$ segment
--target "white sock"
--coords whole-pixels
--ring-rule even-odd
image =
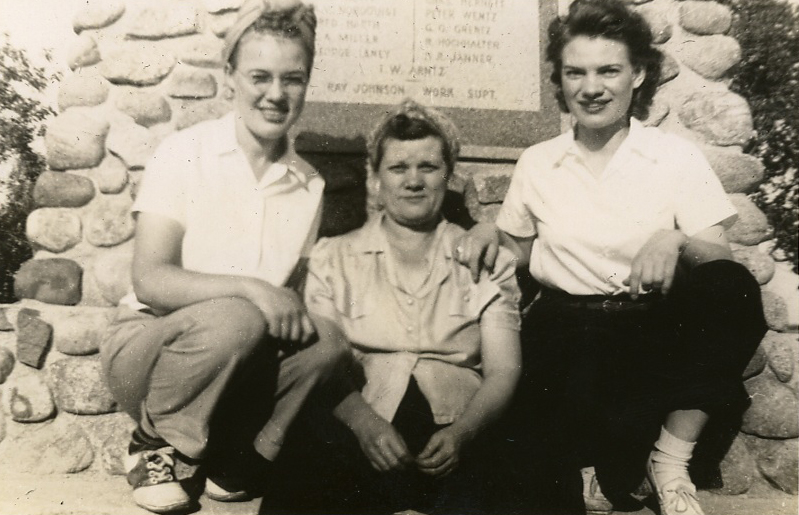
[[[688,473],[688,465],[693,453],[696,442],[688,442],[676,437],[670,433],[663,427],[659,438],[655,444],[655,449],[651,454],[652,467],[656,482],[661,486],[679,477],[684,478],[690,481]]]

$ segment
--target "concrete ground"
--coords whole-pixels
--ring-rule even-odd
[[[0,515],[145,515],[150,513],[135,506],[132,502],[128,485],[123,477],[94,476],[90,475],[39,476],[10,473],[6,471],[0,471]],[[797,497],[780,493],[763,486],[755,486],[748,494],[737,496],[722,496],[700,491],[700,500],[707,515],[798,515]],[[258,499],[242,503],[221,503],[210,500],[203,496],[200,500],[198,515],[253,515],[257,513],[260,503]],[[629,515],[652,515],[657,513],[647,508]]]

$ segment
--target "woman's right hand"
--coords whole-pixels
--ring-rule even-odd
[[[253,278],[244,278],[244,296],[262,312],[267,322],[269,334],[274,338],[307,344],[316,333],[314,326],[306,311],[304,306],[297,293],[292,289],[274,286],[264,281]]]
[[[492,271],[499,251],[500,241],[499,229],[493,223],[479,223],[473,227],[465,234],[456,240],[452,250],[456,260],[470,269],[474,282],[479,280],[480,272],[484,269]]]
[[[380,416],[363,416],[358,424],[353,426],[353,430],[359,442],[361,448],[374,469],[383,472],[394,470],[403,470],[414,461],[402,437],[392,425]]]

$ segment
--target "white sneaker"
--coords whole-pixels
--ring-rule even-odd
[[[613,504],[604,496],[597,479],[594,467],[584,467],[581,471],[583,482],[583,498],[587,514],[596,515],[613,513]]]
[[[647,474],[657,497],[660,507],[661,515],[705,515],[696,497],[696,488],[686,470],[669,470],[669,474],[673,476],[660,485],[654,469],[655,465],[650,455],[647,465]]]
[[[129,484],[133,487],[133,498],[136,504],[143,508],[155,513],[166,513],[188,509],[191,505],[191,500],[189,496],[179,483],[175,474],[176,459],[174,455],[175,451],[174,447],[164,447],[154,450],[148,450],[124,455],[123,462]]]

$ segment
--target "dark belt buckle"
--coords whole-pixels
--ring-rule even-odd
[[[630,308],[630,302],[624,301],[608,300],[610,299],[602,301],[601,306],[602,311],[609,313],[624,311]]]

